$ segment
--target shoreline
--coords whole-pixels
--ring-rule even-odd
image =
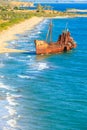
[[[4,30],[1,32],[0,33],[0,53],[6,53],[21,52],[26,52],[26,50],[20,50],[8,48],[8,42],[10,41],[19,38],[15,35],[18,34],[20,34],[25,32],[25,31],[33,29],[35,25],[36,26],[37,25],[45,19],[42,17],[33,17],[20,23],[13,25],[15,26],[10,27],[6,30]]]
[[[67,16],[63,16],[49,17],[37,17],[35,16],[20,23],[16,24],[11,27],[10,27],[6,30],[2,30],[4,31],[0,32],[0,53],[11,53],[24,52],[28,52],[25,50],[20,50],[16,49],[8,48],[8,42],[10,41],[19,38],[15,35],[17,34],[21,34],[28,30],[30,30],[34,28],[34,26],[36,26],[37,25],[45,19],[54,18],[54,19],[59,18],[57,19],[70,18],[74,18],[83,17],[87,17],[87,16],[78,15],[78,16],[73,17]]]
[[[57,16],[52,18],[58,19],[56,18],[60,19],[73,18],[77,18],[82,17],[83,18],[87,18],[87,15],[79,15],[81,14],[74,16],[65,15],[67,16]]]
[[[87,12],[87,9],[67,9],[66,13],[67,12],[76,12],[74,13],[79,12],[84,12],[82,13]]]

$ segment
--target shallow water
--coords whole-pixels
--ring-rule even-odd
[[[7,53],[3,54],[0,54],[0,117],[1,115],[0,122],[0,130],[86,130],[87,128],[87,41],[87,18],[74,18],[72,19],[53,19],[53,40],[56,41],[59,35],[65,27],[65,26],[68,21],[68,27],[73,37],[77,43],[77,48],[65,53],[58,54],[46,56],[36,56],[35,51],[34,39],[45,39],[48,27],[50,20],[45,20],[39,25],[30,31],[28,31],[23,34],[17,34],[19,39],[9,42],[10,47],[18,49],[24,49],[29,51],[29,53],[16,53],[11,54]]]

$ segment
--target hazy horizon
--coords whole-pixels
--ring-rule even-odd
[[[55,1],[51,0],[46,1],[48,0],[17,0],[20,1],[32,2],[39,3],[73,3],[71,4],[76,3],[87,3],[87,0],[53,0]]]

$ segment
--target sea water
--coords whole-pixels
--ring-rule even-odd
[[[79,3],[77,4],[73,2],[74,3],[55,3],[57,4],[53,3],[39,3],[43,6],[48,6],[53,10],[63,11],[63,12],[67,10],[68,9],[80,9],[85,11],[83,12],[87,13],[87,12],[85,12],[86,9],[87,11],[87,3]],[[37,8],[38,3],[37,3],[33,5],[35,6],[33,7],[21,7],[28,10],[33,10]]]
[[[15,53],[9,54],[11,53],[0,54],[0,130],[87,130],[87,18],[68,18],[64,19],[53,19],[53,41],[57,40],[59,35],[65,28],[67,22],[68,24],[68,28],[70,31],[72,36],[77,44],[77,48],[74,49],[66,53],[63,53],[45,56],[36,56],[35,51],[34,39],[40,39],[42,40],[46,38],[46,35],[50,21],[50,19],[46,19],[30,31],[27,31],[23,34],[17,34],[18,39],[9,42],[9,47],[19,49],[24,49],[28,51],[28,53]]]

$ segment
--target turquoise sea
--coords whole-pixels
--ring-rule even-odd
[[[18,49],[22,49],[29,50],[29,53],[15,53],[9,54],[11,53],[0,54],[0,130],[87,130],[87,18],[67,18],[65,19],[53,19],[53,41],[57,40],[59,35],[64,29],[67,22],[68,22],[68,27],[71,33],[71,35],[75,40],[77,44],[77,48],[70,51],[66,53],[44,56],[37,56],[35,53],[34,39],[45,39],[50,19],[46,19],[30,31],[27,31],[23,34],[17,34],[18,39],[9,42],[9,47]]]

